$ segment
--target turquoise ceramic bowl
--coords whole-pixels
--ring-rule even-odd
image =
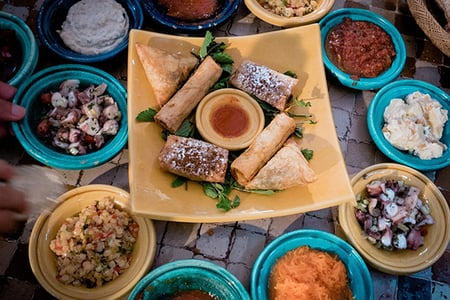
[[[21,56],[21,62],[18,67],[14,72],[11,78],[7,80],[8,83],[18,88],[34,71],[37,64],[39,53],[37,42],[34,35],[31,30],[25,22],[16,16],[2,11],[0,11],[0,29],[5,29],[14,30],[22,51]]]
[[[416,91],[429,94],[434,99],[440,102],[443,108],[450,112],[450,96],[442,90],[435,86],[429,83],[417,80],[409,79],[395,81],[389,84],[380,89],[369,104],[367,116],[367,123],[369,132],[373,140],[382,153],[392,160],[421,171],[428,171],[440,169],[450,165],[450,150],[447,148],[442,157],[429,160],[423,160],[409,152],[400,150],[391,145],[381,132],[384,125],[384,113],[385,109],[393,98],[399,98],[403,99],[409,94]],[[440,141],[450,147],[450,126],[448,120],[444,128],[443,136]]]
[[[251,299],[268,300],[268,294],[269,278],[271,273],[272,267],[278,259],[288,252],[301,246],[308,246],[312,248],[331,253],[336,254],[346,266],[351,289],[355,300],[373,300],[373,288],[371,276],[365,263],[362,258],[352,246],[337,236],[327,232],[313,229],[302,229],[290,232],[282,235],[271,242],[260,254],[256,260],[251,273]]]
[[[343,8],[332,12],[326,15],[319,23],[321,29],[322,54],[325,66],[330,73],[338,79],[343,85],[354,89],[363,90],[375,90],[380,88],[397,78],[403,69],[406,59],[406,48],[402,36],[392,23],[383,17],[375,13],[368,10],[355,8]],[[396,56],[390,68],[378,76],[373,78],[359,78],[358,80],[352,79],[350,75],[342,71],[336,66],[331,61],[328,57],[324,46],[329,31],[342,22],[345,17],[348,17],[355,21],[367,21],[379,26],[383,29],[390,35],[396,51]]]
[[[44,69],[36,73],[20,86],[13,100],[13,102],[25,107],[27,111],[25,118],[18,122],[13,122],[12,128],[17,138],[29,155],[45,165],[60,169],[75,170],[86,169],[98,166],[108,161],[118,154],[127,142],[128,134],[127,109],[127,93],[125,88],[119,81],[109,74],[99,69],[90,66],[73,64],[66,64]],[[106,93],[115,99],[121,114],[118,133],[110,139],[97,151],[82,155],[74,155],[63,153],[52,146],[47,144],[37,136],[36,129],[42,117],[43,111],[43,107],[39,100],[41,95],[46,92],[57,91],[60,83],[68,79],[79,79],[81,87],[86,87],[92,84],[97,86],[103,82],[108,85]]]
[[[201,290],[209,293],[217,297],[217,299],[236,300],[250,300],[249,294],[237,278],[225,269],[211,262],[194,259],[187,259],[170,262],[155,269],[145,276],[134,288],[128,298],[130,300],[147,300],[166,299],[180,291],[195,290]]]

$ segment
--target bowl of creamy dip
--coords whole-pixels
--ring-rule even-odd
[[[427,82],[411,79],[405,79],[392,82],[379,90],[369,104],[367,116],[367,123],[369,132],[373,140],[382,153],[394,161],[421,171],[429,171],[444,168],[450,164],[450,127],[448,119],[448,113],[450,109],[449,96],[445,91]]]
[[[94,1],[84,0],[61,0],[55,1],[45,0],[40,9],[37,22],[38,36],[41,42],[53,53],[69,61],[81,63],[94,63],[109,59],[124,51],[128,45],[128,37],[130,29],[141,29],[143,22],[143,12],[139,0],[98,0]]]

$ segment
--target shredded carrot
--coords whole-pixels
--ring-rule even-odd
[[[302,246],[286,253],[285,255],[278,259],[272,269],[269,281],[269,299],[274,300],[287,300],[292,299],[299,300],[303,299],[312,300],[318,299],[323,300],[344,300],[353,299],[352,293],[348,283],[347,273],[345,266],[337,256],[321,250],[312,249],[308,246]]]

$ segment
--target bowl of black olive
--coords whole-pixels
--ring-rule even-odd
[[[11,14],[1,11],[0,12],[0,46],[1,50],[0,57],[0,81],[6,82],[17,87],[33,73],[37,64],[39,53],[37,42],[31,30],[23,20]]]
[[[110,74],[100,69],[91,66],[78,64],[63,64],[40,70],[27,79],[18,89],[13,102],[26,108],[27,112],[25,118],[12,124],[13,131],[18,140],[30,156],[45,165],[59,169],[72,170],[80,170],[100,166],[116,156],[126,144],[128,136],[127,107],[127,94],[125,86],[118,80]]]
[[[326,69],[345,86],[360,90],[376,90],[397,79],[403,70],[406,59],[406,48],[402,36],[393,24],[388,20],[380,15],[365,9],[355,8],[343,8],[332,12],[325,16],[319,23],[321,32],[322,47],[322,55]]]

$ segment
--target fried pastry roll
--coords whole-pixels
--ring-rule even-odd
[[[170,53],[164,50],[148,45],[137,43],[136,48],[139,58],[143,66],[146,76],[152,87],[154,92],[155,98],[161,108],[173,95],[176,91],[187,79],[190,73],[194,68],[198,61],[197,59],[189,53],[189,55],[183,55],[176,53]]]
[[[303,155],[300,148],[294,140],[291,137],[284,145],[260,170],[256,175],[245,187],[246,189],[281,190],[287,189],[296,186],[310,183],[316,180],[317,178],[314,170],[310,167],[308,162]]]
[[[286,75],[264,66],[245,59],[233,74],[230,79],[231,84],[240,89],[259,98],[261,100],[266,102],[281,111],[284,111],[287,102],[292,93],[294,86],[298,83],[298,79]]]
[[[220,77],[222,73],[222,68],[209,55],[199,66],[198,68],[187,81],[163,107],[158,112],[155,116],[155,122],[172,133],[174,133],[178,130],[182,123],[199,103],[202,98],[206,95],[208,91]]]
[[[159,155],[159,159],[160,167],[164,170],[177,175],[182,176],[195,181],[203,181],[224,183],[228,164],[228,150],[222,148],[204,141],[191,138],[182,137],[173,135],[169,135],[166,142]]]
[[[280,149],[291,134],[295,131],[296,125],[295,120],[284,113],[279,113],[255,139],[249,147],[231,163],[231,173],[237,182],[243,186],[247,185],[248,183],[271,157]]]

